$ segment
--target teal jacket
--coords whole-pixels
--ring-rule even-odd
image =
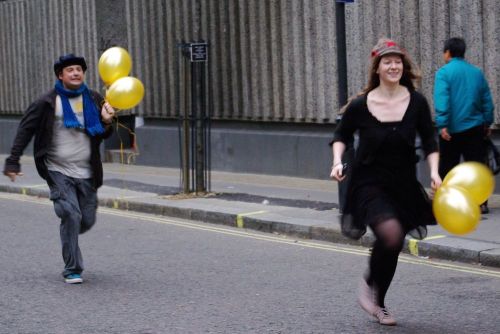
[[[437,129],[447,128],[449,133],[453,133],[462,132],[471,128],[482,125],[489,126],[493,123],[493,113],[494,107],[489,87],[487,82],[481,70],[475,66],[470,64],[462,58],[452,58],[449,62],[438,70],[435,75],[434,96],[435,118]]]

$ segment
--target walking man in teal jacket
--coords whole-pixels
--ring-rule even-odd
[[[443,57],[446,64],[437,71],[435,76],[434,95],[435,119],[439,134],[440,163],[439,172],[442,179],[454,167],[460,163],[462,156],[464,161],[476,161],[484,163],[486,154],[484,142],[484,137],[490,135],[490,126],[493,122],[493,114],[494,106],[488,84],[481,70],[464,59],[466,48],[465,41],[461,38],[450,38],[445,43]],[[481,213],[488,213],[487,201],[481,205]]]

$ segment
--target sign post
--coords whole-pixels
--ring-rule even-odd
[[[336,23],[337,57],[338,85],[338,93],[339,109],[347,103],[348,95],[347,59],[346,50],[346,37],[345,14],[345,3],[353,3],[355,0],[336,0],[335,7]],[[339,206],[339,210],[342,212],[347,193],[347,185],[351,176],[351,168],[348,168],[346,172],[346,180],[339,182],[338,188]],[[342,158],[343,162],[351,166],[354,159],[354,143],[349,143],[347,146]],[[340,117],[336,119],[339,121]]]
[[[210,191],[210,128],[209,97],[207,90],[208,43],[203,42],[179,43],[179,62],[178,69],[179,85],[184,89],[178,89],[177,99],[179,123],[179,139],[180,145],[183,185],[183,193],[191,192],[200,193]]]

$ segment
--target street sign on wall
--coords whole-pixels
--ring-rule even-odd
[[[207,43],[190,43],[191,62],[206,62],[208,59]]]

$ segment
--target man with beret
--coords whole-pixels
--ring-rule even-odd
[[[493,121],[493,114],[494,106],[488,84],[481,70],[464,59],[466,48],[465,40],[455,37],[448,39],[445,43],[443,51],[443,59],[447,63],[436,72],[434,88],[434,100],[436,125],[439,131],[439,148],[440,152],[439,173],[443,179],[452,168],[459,164],[462,157],[464,161],[475,161],[484,163],[486,155],[486,148],[484,142],[484,137],[490,135],[490,126]],[[488,213],[487,201],[480,206],[482,213]]]
[[[103,183],[103,171],[99,148],[101,141],[111,135],[114,110],[103,98],[100,94],[89,89],[84,82],[87,65],[83,57],[68,54],[58,58],[54,65],[54,71],[57,78],[54,88],[31,104],[26,111],[20,122],[10,154],[5,160],[4,174],[13,181],[22,174],[20,160],[24,150],[34,136],[33,150],[36,168],[40,176],[45,179],[50,189],[50,198],[53,202],[56,215],[60,218],[60,235],[62,247],[62,254],[65,265],[63,276],[67,284],[82,283],[83,260],[78,243],[78,235],[87,231],[95,224],[98,201],[97,190]]]

